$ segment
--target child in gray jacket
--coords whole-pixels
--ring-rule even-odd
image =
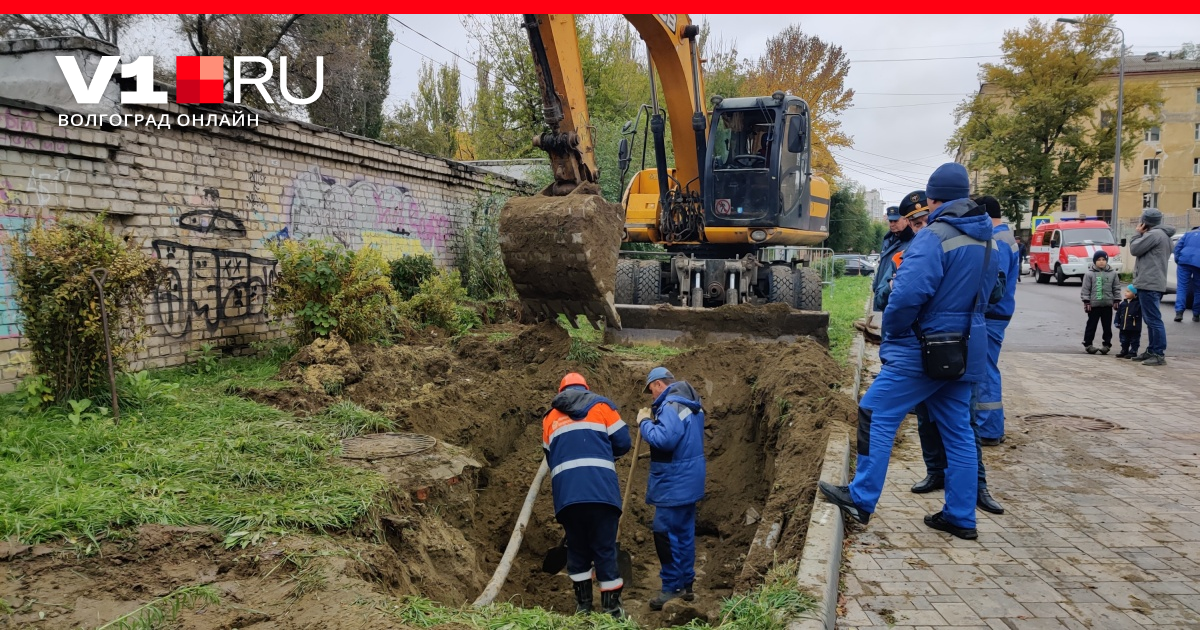
[[[1114,305],[1121,301],[1119,275],[1108,266],[1108,254],[1102,250],[1097,250],[1093,256],[1093,262],[1083,280],[1081,295],[1088,316],[1083,343],[1088,354],[1108,354],[1112,346],[1112,321]],[[1093,344],[1097,326],[1103,324],[1102,336],[1103,346],[1098,349]]]

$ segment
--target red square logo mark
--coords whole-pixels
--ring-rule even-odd
[[[222,103],[224,99],[224,71],[223,56],[176,56],[176,102],[183,104]]]

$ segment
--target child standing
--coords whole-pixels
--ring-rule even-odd
[[[1118,329],[1121,346],[1121,352],[1115,357],[1125,359],[1131,359],[1138,354],[1142,325],[1140,304],[1136,298],[1136,288],[1131,284],[1125,288],[1123,295],[1124,299],[1116,307],[1115,321]]]
[[[1083,343],[1088,354],[1102,353],[1107,354],[1111,350],[1113,306],[1120,301],[1120,293],[1118,287],[1119,278],[1117,273],[1107,266],[1109,256],[1102,249],[1093,254],[1093,262],[1084,277],[1081,295],[1088,316]],[[1103,347],[1099,349],[1093,346],[1097,325],[1103,323]]]

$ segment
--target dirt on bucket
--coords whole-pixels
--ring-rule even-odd
[[[122,544],[106,543],[113,557],[87,558],[61,552],[0,563],[8,574],[23,577],[0,588],[8,603],[57,601],[78,611],[83,600],[112,603],[86,620],[74,613],[38,620],[46,628],[93,626],[182,584],[209,581],[231,593],[218,606],[181,616],[185,628],[386,627],[389,617],[375,608],[385,596],[421,595],[453,606],[471,602],[481,591],[499,561],[530,483],[542,459],[541,422],[563,374],[573,370],[585,375],[592,390],[615,401],[627,419],[651,401],[642,391],[647,366],[604,351],[592,365],[567,360],[572,341],[561,327],[549,323],[516,329],[518,334],[501,341],[490,341],[487,332],[457,339],[387,347],[353,347],[351,359],[362,370],[359,379],[344,379],[340,392],[306,385],[305,374],[310,353],[302,352],[280,374],[295,385],[246,394],[290,411],[313,413],[343,398],[391,418],[396,431],[434,436],[439,447],[422,454],[431,464],[421,471],[418,462],[346,460],[347,465],[369,466],[389,480],[391,491],[355,530],[323,536],[292,536],[239,550],[225,549],[214,533],[167,531],[168,542],[151,550],[144,534]],[[701,395],[706,413],[707,496],[698,508],[696,601],[684,611],[651,612],[646,603],[659,589],[658,566],[650,530],[654,509],[644,503],[649,458],[644,455],[633,474],[633,490],[619,540],[634,558],[634,579],[625,588],[626,609],[644,625],[656,627],[714,615],[722,597],[756,584],[772,563],[799,557],[829,425],[853,419],[853,401],[836,391],[845,373],[818,343],[804,340],[787,345],[734,341],[712,344],[674,356],[665,363],[678,378],[690,382]],[[542,489],[519,554],[498,600],[568,612],[575,608],[568,577],[541,573],[541,557],[562,540],[547,484]],[[318,571],[311,590],[296,593],[303,571]],[[616,462],[622,484],[628,479],[629,456]],[[35,603],[25,613],[50,610]]]

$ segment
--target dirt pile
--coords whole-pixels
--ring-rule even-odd
[[[25,576],[3,588],[9,603],[52,598],[117,602],[86,620],[74,615],[46,628],[96,624],[181,585],[210,580],[235,594],[209,612],[185,615],[184,628],[242,628],[270,620],[264,627],[293,628],[333,618],[347,620],[327,627],[372,626],[385,622],[368,604],[383,595],[418,594],[458,606],[479,594],[498,563],[531,479],[541,462],[541,420],[564,372],[582,371],[593,390],[614,400],[625,417],[651,402],[641,389],[647,367],[604,352],[593,365],[566,360],[572,341],[557,324],[524,327],[513,337],[493,342],[486,333],[449,341],[387,347],[354,347],[348,356],[340,345],[304,350],[280,375],[296,385],[252,394],[256,399],[311,414],[343,397],[389,417],[399,431],[433,435],[440,443],[419,457],[347,462],[371,467],[390,481],[393,492],[355,531],[318,539],[296,537],[239,551],[225,549],[211,533],[172,533],[169,544],[155,546],[147,532],[122,551],[114,544],[105,547],[104,561],[63,555],[14,561],[8,574]],[[634,472],[632,496],[621,534],[621,545],[634,556],[634,580],[625,588],[629,611],[645,626],[669,625],[716,611],[720,598],[756,582],[771,562],[799,556],[829,422],[851,419],[854,403],[834,391],[844,373],[817,343],[771,344],[733,341],[713,344],[674,357],[666,363],[678,378],[691,382],[704,400],[708,465],[707,499],[700,505],[697,527],[697,601],[686,609],[652,613],[645,604],[660,587],[650,528],[654,510],[644,503],[649,461],[644,453]],[[568,578],[540,573],[541,557],[562,540],[562,529],[555,521],[547,482],[526,531],[525,542],[499,600],[570,612],[574,605]],[[362,370],[358,380],[347,379],[336,397],[322,384],[307,384],[303,374],[319,364],[344,368],[352,362]],[[622,485],[628,480],[630,459],[617,462]],[[297,596],[299,583],[313,586]]]

